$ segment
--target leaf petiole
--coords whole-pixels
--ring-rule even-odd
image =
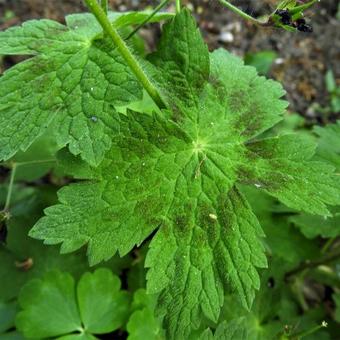
[[[176,14],[179,14],[181,11],[181,0],[176,0]]]
[[[313,334],[322,328],[327,328],[328,326],[327,322],[326,321],[322,321],[322,323],[307,330],[297,334],[292,335],[292,338],[295,339],[301,339],[312,334]]]
[[[108,11],[108,0],[101,0],[101,6],[105,14],[107,15]]]
[[[90,10],[96,18],[104,30],[112,40],[117,48],[118,51],[121,55],[136,77],[147,92],[157,105],[160,108],[165,108],[166,106],[161,97],[157,89],[145,73],[141,66],[138,62],[136,58],[131,52],[127,46],[125,42],[120,36],[118,32],[111,24],[104,11],[99,5],[96,0],[84,0]]]
[[[10,178],[10,180],[7,193],[4,209],[4,211],[8,211],[9,210],[12,194],[14,182],[15,177],[16,173],[17,165],[16,163],[12,163],[12,168]]]
[[[224,0],[218,0],[220,4],[242,17],[244,19],[252,22],[259,25],[263,25],[267,23],[267,21],[262,21],[251,16],[246,13],[237,7],[233,5],[228,1]]]
[[[125,40],[127,40],[129,39],[141,29],[144,25],[150,21],[155,14],[156,14],[163,8],[167,5],[170,0],[163,0],[154,10],[150,15],[129,34]]]
[[[334,252],[317,260],[314,261],[304,262],[296,268],[286,273],[286,278],[289,278],[296,275],[305,270],[314,268],[320,266],[318,265],[323,265],[332,262],[337,259],[340,258],[340,249],[336,249]]]

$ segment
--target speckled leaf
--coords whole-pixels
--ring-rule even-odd
[[[142,92],[133,75],[109,39],[95,39],[93,33],[83,34],[50,20],[27,21],[22,27],[11,28],[0,34],[0,54],[22,54],[35,55],[34,57],[16,65],[4,73],[0,80],[0,159],[8,159],[20,150],[26,150],[36,138],[43,134],[47,127],[52,124],[56,139],[59,146],[69,145],[70,151],[74,154],[80,154],[83,159],[92,164],[99,164],[111,144],[111,137],[115,132],[112,119],[115,105],[123,105],[141,98]]]
[[[175,48],[170,51],[161,42],[155,64],[161,69],[174,65],[174,72],[168,75],[173,88],[169,93],[169,86],[162,87],[173,109],[152,115],[130,112],[115,117],[120,134],[114,137],[111,149],[97,169],[83,168],[79,159],[74,160],[72,168],[75,175],[93,180],[70,185],[59,192],[60,204],[46,209],[46,216],[31,230],[31,235],[50,244],[62,243],[62,252],[74,251],[87,243],[91,265],[109,258],[118,250],[122,256],[141,243],[156,230],[146,260],[146,266],[150,268],[148,274],[148,292],[160,294],[157,314],[163,316],[168,338],[187,338],[192,329],[198,328],[204,316],[217,323],[225,291],[235,291],[246,308],[250,307],[260,283],[257,269],[267,265],[261,241],[262,230],[248,203],[238,189],[239,182],[259,187],[293,207],[322,214],[327,213],[326,204],[333,204],[339,200],[339,185],[329,166],[309,161],[315,147],[307,141],[291,136],[283,136],[253,141],[256,137],[279,121],[287,104],[279,99],[284,93],[280,85],[257,75],[254,68],[244,66],[242,61],[221,50],[210,55],[210,73],[207,77],[206,60],[209,56],[202,42],[198,43],[199,36],[187,11],[183,10],[167,29],[166,37],[172,37]],[[321,171],[324,175],[321,181],[315,175]],[[306,197],[312,201],[310,205],[305,204]]]
[[[164,96],[171,102],[177,97],[181,101],[188,100],[195,101],[196,97],[195,90],[202,87],[206,81],[209,75],[209,59],[208,48],[202,39],[194,19],[186,9],[181,15],[177,15],[171,22],[164,25],[161,39],[158,46],[158,50],[149,56],[150,61],[157,66],[158,72],[156,79],[159,83]]]

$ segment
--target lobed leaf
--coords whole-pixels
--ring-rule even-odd
[[[111,135],[116,133],[112,118],[116,106],[125,105],[142,97],[142,91],[134,76],[117,51],[110,39],[98,37],[92,32],[80,32],[49,20],[30,21],[18,27],[0,33],[0,54],[27,54],[35,56],[9,69],[0,79],[0,91],[2,95],[0,99],[0,158],[6,160],[20,150],[25,150],[52,124],[58,147],[68,144],[71,152],[76,155],[80,154],[82,158],[91,164],[98,165],[111,145]]]
[[[221,50],[209,54],[189,13],[184,9],[165,29],[165,34],[157,52],[151,58],[159,75],[159,85],[172,108],[152,115],[128,111],[126,115],[120,114],[113,116],[114,124],[120,133],[113,137],[111,148],[98,168],[85,167],[79,158],[73,158],[72,172],[75,176],[89,181],[71,185],[61,190],[59,196],[60,204],[46,209],[46,216],[37,223],[30,234],[50,244],[62,243],[62,252],[74,251],[87,243],[90,264],[109,259],[117,250],[122,256],[139,245],[155,231],[146,260],[149,293],[159,293],[157,314],[163,316],[168,338],[187,338],[192,329],[197,329],[204,317],[217,323],[226,291],[235,291],[244,306],[249,309],[260,284],[257,268],[267,267],[261,238],[265,236],[247,201],[238,189],[241,182],[263,190],[294,208],[324,215],[328,214],[327,205],[339,203],[339,184],[332,168],[322,163],[310,161],[315,147],[309,140],[288,135],[264,139],[253,139],[279,122],[287,104],[279,99],[284,93],[280,85],[257,75],[254,68],[244,66],[242,61]]]
[[[47,338],[64,335],[63,339],[95,339],[93,333],[99,334],[108,333],[122,326],[129,309],[129,297],[126,292],[120,291],[120,282],[118,277],[113,275],[110,270],[102,268],[97,270],[93,273],[86,273],[81,277],[76,290],[74,280],[70,274],[54,271],[47,273],[43,279],[35,279],[28,282],[21,291],[19,298],[19,303],[23,310],[17,314],[16,325],[26,338]],[[73,331],[78,333],[70,335]]]

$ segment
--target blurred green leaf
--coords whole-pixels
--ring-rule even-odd
[[[328,70],[326,74],[325,79],[327,91],[331,93],[332,92],[337,88],[336,83],[333,72],[330,70]]]
[[[165,339],[164,333],[162,329],[160,320],[157,319],[154,313],[156,304],[156,296],[146,294],[145,289],[140,289],[135,292],[133,301],[132,306],[133,311],[128,322],[127,326],[127,330],[129,334],[128,340],[158,340]]]
[[[14,187],[12,199],[11,212],[12,217],[7,223],[8,234],[7,237],[7,244],[0,244],[0,280],[1,284],[0,299],[7,300],[14,298],[17,296],[22,286],[29,280],[36,277],[41,277],[47,272],[53,269],[58,269],[72,273],[77,278],[85,271],[89,269],[88,262],[84,251],[80,251],[75,254],[60,254],[57,247],[45,245],[29,237],[27,233],[41,215],[44,208],[56,201],[55,188],[47,186],[34,189],[35,188],[18,185]],[[115,273],[119,274],[122,268],[126,267],[130,262],[130,256],[122,258],[115,256],[109,261],[105,263],[105,267],[111,268]],[[0,186],[0,202],[5,200],[6,188]]]
[[[259,74],[264,75],[268,75],[272,66],[273,63],[277,57],[277,53],[273,51],[260,51],[262,52],[252,53],[247,53],[245,56],[244,61],[246,65],[248,65],[252,66],[256,68]]]
[[[7,331],[15,326],[15,316],[17,311],[17,307],[16,302],[11,302],[5,303],[7,302],[0,301],[0,334]]]
[[[56,162],[55,155],[59,148],[52,133],[47,133],[37,139],[25,152],[20,151],[7,163],[16,163],[17,166],[15,180],[19,180],[32,181],[36,180],[44,176],[52,169]]]
[[[334,317],[336,321],[340,323],[340,293],[335,293],[337,294],[333,294],[333,299],[335,303],[336,308],[335,311]]]
[[[325,127],[315,127],[314,131],[317,135],[319,137],[318,142],[315,159],[320,160],[328,162],[335,167],[337,172],[340,172],[340,120],[334,124],[330,124]]]
[[[332,238],[340,235],[340,207],[337,207],[330,210],[333,213],[333,217],[322,217],[313,215],[305,214],[300,214],[295,216],[290,219],[301,231],[306,237],[311,239],[316,237],[321,236],[325,238]]]

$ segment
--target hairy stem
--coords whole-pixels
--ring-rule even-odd
[[[321,250],[321,253],[324,254],[327,252],[332,245],[333,243],[337,238],[335,237],[328,239],[326,243],[323,246]]]
[[[4,208],[4,211],[8,211],[9,210],[12,194],[14,182],[17,167],[16,163],[13,163],[12,166],[10,178],[10,180],[7,193],[6,200]]]
[[[137,33],[140,29],[141,28],[148,22],[152,19],[152,17],[164,7],[167,5],[170,0],[163,0],[154,10],[146,19],[142,21],[142,23],[135,28],[127,37],[126,40],[130,39],[133,35]]]
[[[313,261],[305,262],[301,264],[296,268],[286,273],[286,278],[289,278],[307,269],[311,269],[320,266],[318,265],[323,265],[332,262],[337,259],[340,258],[340,249],[336,249],[334,252],[317,260]]]
[[[228,1],[224,0],[218,0],[220,4],[221,4],[226,7],[230,10],[237,14],[243,18],[256,24],[264,24],[261,21],[249,15],[241,10],[237,7],[233,5]]]
[[[158,91],[145,73],[135,57],[131,52],[124,41],[120,36],[115,28],[111,24],[102,8],[98,4],[96,0],[85,0],[88,7],[97,19],[106,34],[111,38],[118,50],[121,55],[136,77],[150,96],[152,98],[159,108],[164,108],[166,107]]]
[[[303,293],[304,277],[305,271],[304,271],[298,276],[296,278],[292,286],[292,290],[295,295],[297,300],[300,305],[301,308],[305,313],[308,309],[308,305],[306,301]]]
[[[108,11],[108,0],[101,0],[101,6],[105,14],[107,15]]]
[[[176,12],[177,14],[180,13],[181,9],[181,0],[176,0]]]
[[[301,339],[316,332],[320,329],[322,328],[326,328],[328,325],[326,321],[321,321],[323,322],[319,325],[315,326],[308,330],[301,332],[290,337],[292,339]]]

